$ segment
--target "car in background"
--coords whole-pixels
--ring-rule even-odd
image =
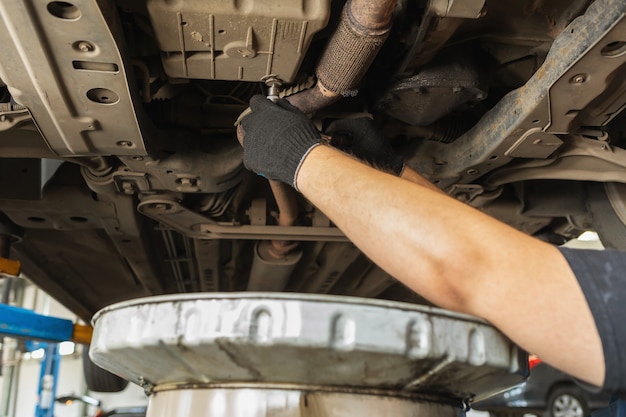
[[[132,406],[118,407],[107,411],[101,410],[101,401],[95,398],[89,396],[83,395],[78,396],[73,394],[58,396],[55,400],[58,403],[66,405],[70,405],[75,402],[79,402],[88,405],[93,406],[97,408],[93,417],[146,417],[147,406]],[[104,377],[114,376],[113,374],[103,373]]]
[[[532,354],[529,359],[530,376],[526,381],[492,397],[474,404],[472,408],[483,411],[488,411],[492,417],[520,417],[526,414],[534,414],[546,417],[584,417],[589,416],[591,411],[608,405],[610,395],[602,393],[592,393],[585,390],[569,376],[545,363]]]

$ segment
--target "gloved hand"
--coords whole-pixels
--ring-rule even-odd
[[[339,149],[354,156],[358,159],[376,168],[399,176],[402,172],[404,168],[404,158],[394,151],[389,142],[375,125],[371,119],[366,117],[351,119],[344,119],[333,122],[325,132],[331,135],[331,139],[330,144]]]
[[[295,181],[300,165],[309,152],[320,143],[321,136],[311,121],[301,112],[285,100],[280,100],[274,103],[260,95],[254,95],[250,101],[251,113],[243,118],[238,129],[238,134],[244,148],[244,164],[246,168],[270,179],[278,180],[286,183],[297,189]]]

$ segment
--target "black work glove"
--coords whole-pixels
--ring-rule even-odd
[[[330,144],[339,149],[354,156],[358,159],[376,168],[399,176],[402,172],[404,167],[404,158],[394,151],[386,137],[381,132],[370,118],[364,117],[352,119],[344,119],[333,122],[326,131],[331,137]]]
[[[311,121],[301,112],[285,100],[280,100],[275,103],[260,95],[254,95],[250,101],[251,113],[242,119],[238,132],[244,148],[244,164],[246,168],[267,178],[284,182],[297,189],[295,181],[301,163],[311,150],[320,143],[321,136]]]

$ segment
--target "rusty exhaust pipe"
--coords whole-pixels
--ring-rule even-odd
[[[316,69],[317,82],[314,87],[286,98],[290,103],[305,113],[312,113],[337,101],[341,98],[356,95],[358,86],[367,71],[387,38],[391,27],[393,12],[395,8],[396,0],[349,0],[342,11],[342,17],[337,29],[329,41]]]

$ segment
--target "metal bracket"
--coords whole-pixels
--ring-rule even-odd
[[[136,193],[150,191],[151,187],[149,180],[148,182],[147,174],[142,172],[133,172],[129,171],[124,173],[115,172],[112,176],[116,185],[117,190],[123,194],[132,195]]]
[[[506,156],[514,158],[547,158],[558,148],[563,144],[563,141],[554,135],[543,131],[541,128],[529,129],[529,130],[504,153]]]
[[[593,181],[626,183],[624,172],[626,168],[626,150],[617,147],[613,147],[603,141],[572,136],[553,158],[528,160],[505,167],[498,170],[486,177],[485,182],[487,186],[496,187],[507,183],[540,179],[557,179],[583,181]]]
[[[616,83],[612,74],[626,63],[626,46],[623,41],[626,30],[626,3],[620,0],[598,0],[591,5],[585,14],[572,22],[555,40],[544,64],[523,87],[508,94],[469,131],[449,145],[431,141],[423,142],[408,164],[445,188],[454,183],[469,183],[489,172],[506,164],[518,157],[547,158],[557,149],[560,141],[554,134],[566,134],[577,125],[605,124],[621,109],[625,101],[626,89],[619,83],[609,97],[603,97],[604,92]],[[598,97],[602,98],[599,108],[594,107]],[[595,111],[586,110],[593,105]]]
[[[137,207],[139,212],[161,223],[186,236],[196,239],[236,239],[259,240],[288,240],[311,241],[348,241],[349,239],[336,227],[279,226],[267,225],[244,225],[233,223],[218,223],[181,205],[180,203],[168,196],[161,195],[145,196]]]
[[[447,191],[447,193],[461,201],[465,202],[469,202],[474,200],[478,196],[484,193],[484,189],[481,185],[473,184],[453,184]]]
[[[25,110],[8,111],[4,111],[0,112],[0,131],[8,130],[32,119],[30,113],[24,109]]]

